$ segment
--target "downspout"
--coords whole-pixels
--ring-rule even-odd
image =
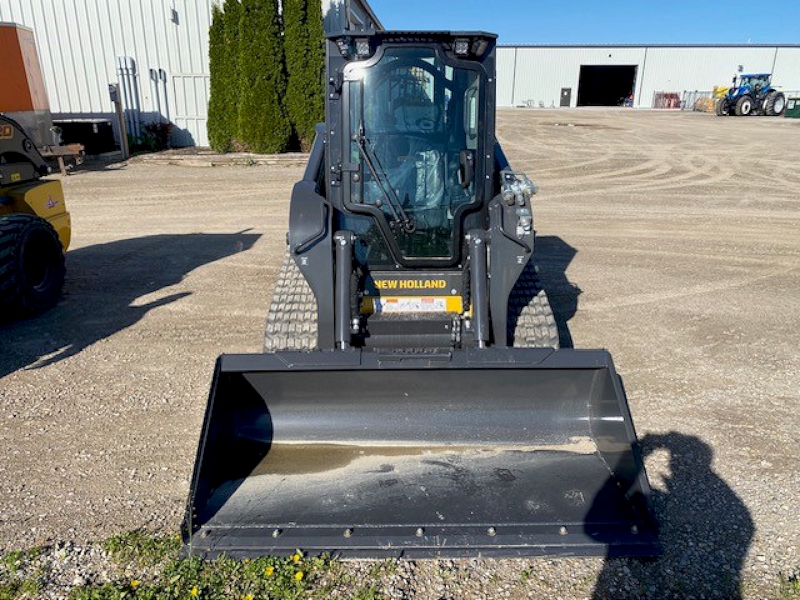
[[[516,106],[515,97],[515,91],[517,75],[517,63],[518,47],[514,47],[514,58],[512,74],[512,96],[511,101],[512,99],[511,105],[512,107]]]
[[[158,79],[158,74],[156,70],[151,68],[149,71],[151,94],[154,103],[154,107],[158,115],[158,121],[162,122],[162,115]]]
[[[126,63],[123,57],[118,57],[117,60],[118,72],[123,94],[123,104],[125,125],[130,137],[134,135],[132,117],[132,102],[130,92],[130,82],[126,65]]]
[[[644,83],[645,71],[647,55],[648,48],[649,47],[645,46],[644,57],[642,63],[641,74],[639,78],[639,94],[637,94],[637,107],[641,109],[641,101],[642,93],[644,89]]]
[[[771,74],[774,76],[775,67],[779,48],[780,47],[776,46],[772,65]]]
[[[159,79],[162,85],[161,86],[163,90],[163,103],[164,115],[167,122],[171,122],[169,110],[167,90],[167,75],[164,69],[159,69],[158,73]]]
[[[126,62],[130,72],[131,84],[131,90],[133,103],[133,120],[135,128],[134,136],[140,136],[140,118],[139,92],[138,88],[136,65],[132,57],[126,57]]]

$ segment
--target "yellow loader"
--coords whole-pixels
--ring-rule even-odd
[[[18,123],[0,113],[0,315],[29,316],[43,311],[54,305],[60,297],[65,277],[65,253],[70,243],[71,225],[60,181],[41,178],[51,173],[51,168]]]

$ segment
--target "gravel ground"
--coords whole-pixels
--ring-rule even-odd
[[[800,120],[758,118],[728,119],[689,113],[587,109],[500,111],[498,134],[513,165],[542,185],[535,208],[541,275],[557,312],[562,340],[579,348],[608,347],[624,379],[633,417],[644,448],[665,554],[657,561],[582,559],[403,561],[380,581],[385,595],[400,598],[562,597],[740,597],[780,597],[780,574],[787,578],[800,571],[800,418],[798,414],[800,302]],[[46,589],[56,598],[81,581],[102,581],[115,571],[95,541],[138,527],[174,533],[180,523],[214,360],[222,352],[258,352],[271,290],[282,256],[290,190],[303,171],[296,163],[205,168],[142,161],[78,172],[64,181],[75,228],[64,300],[53,310],[35,319],[0,326],[0,550],[51,546],[39,560],[65,565]],[[355,577],[366,577],[367,562],[346,563]]]

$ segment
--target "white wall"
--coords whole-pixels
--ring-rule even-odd
[[[498,105],[503,106],[516,105],[531,101],[538,106],[542,101],[545,107],[559,106],[561,88],[571,88],[571,106],[576,106],[580,65],[641,65],[644,55],[644,48],[540,47],[519,47],[516,51],[516,75],[513,87],[513,98],[498,98]],[[637,91],[639,86],[641,68],[637,72]],[[498,71],[498,85],[505,86]]]
[[[517,47],[501,47],[497,49],[498,69],[497,77],[498,106],[519,106],[531,102],[537,107],[541,101],[545,107],[559,106],[561,88],[572,88],[571,106],[577,106],[578,85],[580,65],[637,65],[635,97],[634,104],[638,107],[651,107],[654,92],[710,91],[715,85],[727,85],[741,64],[746,72],[774,72],[773,82],[785,90],[800,90],[800,47],[770,46],[689,47],[651,46],[624,47],[598,46],[592,47],[521,46]]]
[[[131,56],[136,62],[140,103],[143,121],[156,118],[156,102],[151,92],[149,69],[165,69],[168,78],[167,93],[169,117],[176,127],[173,142],[177,145],[208,145],[206,126],[209,82],[208,53],[208,35],[212,0],[36,0],[0,0],[0,21],[16,22],[34,29],[51,108],[55,117],[101,116],[112,119],[113,106],[109,99],[108,84],[118,82],[116,57]]]

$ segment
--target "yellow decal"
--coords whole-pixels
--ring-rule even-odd
[[[370,315],[374,313],[413,313],[426,312],[464,314],[463,299],[459,296],[415,296],[409,297],[395,296],[378,298],[364,297],[360,309],[361,315]]]
[[[374,283],[376,288],[380,290],[411,290],[434,289],[444,289],[448,286],[446,280],[442,279],[438,280],[375,280]]]
[[[20,181],[21,177],[20,173],[12,173],[10,178],[11,182],[16,182]]]
[[[8,125],[0,126],[0,140],[6,140],[13,139],[14,130],[12,126]]]

